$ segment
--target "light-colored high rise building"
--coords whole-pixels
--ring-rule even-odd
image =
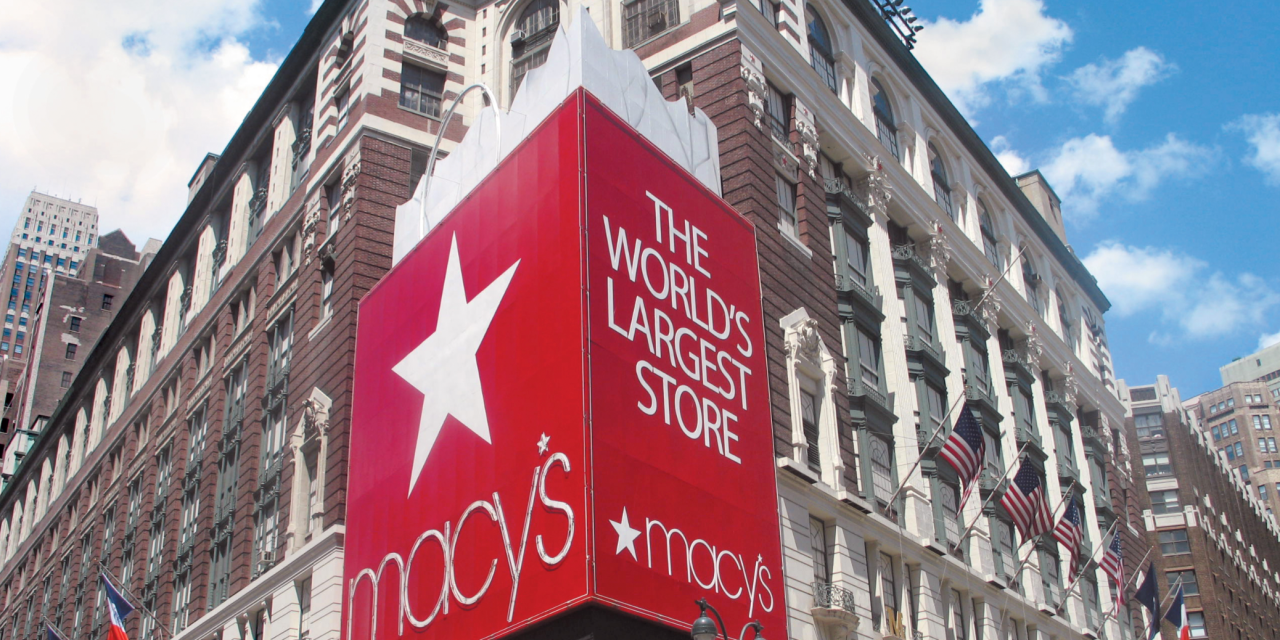
[[[1228,385],[1239,382],[1257,381],[1266,383],[1272,400],[1280,401],[1280,341],[1247,356],[1236,359],[1220,368],[1220,372],[1223,384]]]

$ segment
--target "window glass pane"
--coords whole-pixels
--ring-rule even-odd
[[[779,224],[784,232],[795,236],[797,232],[796,228],[797,224],[795,208],[795,185],[779,174],[775,174],[776,180],[776,194],[779,211]]]
[[[879,367],[879,340],[864,329],[858,328],[858,338],[859,360],[862,381],[867,385],[878,389],[880,380]]]
[[[820,519],[810,517],[811,550],[814,574],[814,582],[818,584],[829,584],[831,580],[831,573],[825,525]]]

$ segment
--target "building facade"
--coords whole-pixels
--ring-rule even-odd
[[[142,255],[123,233],[117,230],[101,236],[96,247],[88,249],[72,273],[55,273],[46,281],[27,323],[29,351],[22,360],[14,363],[16,377],[12,389],[13,397],[0,421],[1,477],[6,482],[43,429],[45,423],[63,397],[88,353],[114,317],[119,305],[132,289],[150,257]]]
[[[1280,408],[1271,394],[1268,383],[1264,381],[1231,383],[1219,389],[1202,394],[1186,402],[1186,408],[1193,413],[1198,424],[1234,471],[1266,507],[1267,514],[1273,514],[1280,510],[1280,497],[1276,494],[1280,486],[1280,450],[1277,446],[1276,426],[1280,426]]]
[[[1239,358],[1219,368],[1223,386],[1235,383],[1256,381],[1266,383],[1272,400],[1280,400],[1280,342],[1269,346],[1247,356]]]
[[[1193,637],[1224,638],[1273,638],[1280,621],[1280,531],[1268,505],[1242,477],[1235,462],[1228,461],[1220,443],[1215,443],[1194,410],[1184,407],[1178,393],[1162,375],[1154,385],[1129,387],[1120,381],[1121,393],[1132,416],[1126,427],[1139,445],[1150,506],[1145,512],[1149,544],[1160,578],[1160,595],[1179,584],[1183,586]],[[1171,625],[1163,622],[1164,638],[1177,638]]]
[[[1131,469],[1102,317],[1110,304],[1066,243],[1056,197],[1039,174],[1010,178],[868,0],[762,3],[702,0],[445,4],[418,0],[328,1],[319,10],[225,150],[200,165],[186,210],[83,365],[0,500],[0,626],[14,639],[34,639],[47,618],[71,637],[103,633],[106,619],[95,577],[103,567],[175,637],[194,640],[339,637],[346,458],[356,304],[391,266],[395,207],[409,200],[442,129],[441,152],[453,151],[484,102],[473,93],[448,123],[441,122],[450,100],[471,82],[485,82],[507,106],[527,74],[547,60],[558,25],[585,8],[610,47],[635,49],[663,95],[702,109],[717,126],[722,197],[757,226],[786,570],[790,637],[800,640],[907,637],[937,640],[1133,637],[1129,609],[1112,610],[1116,588],[1091,560],[1076,569],[1050,536],[1021,541],[1000,504],[1004,472],[1025,461],[1039,473],[1054,505],[1070,494],[1082,505],[1087,560],[1116,525],[1126,537],[1145,536],[1129,495],[1111,485]],[[935,457],[963,402],[980,418],[988,447],[980,490],[960,509],[961,480]],[[149,616],[135,615],[126,627],[141,640],[165,637]]]

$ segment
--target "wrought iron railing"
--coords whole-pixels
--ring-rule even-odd
[[[855,613],[855,599],[853,591],[833,583],[814,582],[813,587],[813,594],[814,608],[840,609],[850,613]]]

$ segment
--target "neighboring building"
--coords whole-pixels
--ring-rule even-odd
[[[1182,580],[1193,637],[1270,640],[1280,626],[1280,528],[1251,486],[1242,479],[1238,469],[1215,446],[1194,412],[1185,409],[1178,393],[1165,376],[1158,376],[1155,385],[1128,387],[1120,381],[1121,394],[1132,418],[1127,424],[1131,438],[1138,440],[1151,504],[1145,514],[1149,544],[1161,575],[1160,593]],[[1176,639],[1171,624],[1163,623],[1165,639]]]
[[[0,470],[5,483],[31,446],[69,387],[80,367],[141,274],[150,256],[140,256],[132,242],[119,230],[101,236],[97,247],[89,249],[72,274],[56,273],[40,293],[27,325],[29,350],[17,371],[18,377],[13,386],[14,397],[0,420],[0,443],[3,447]]]
[[[1219,368],[1223,384],[1228,385],[1239,382],[1257,381],[1266,383],[1272,400],[1280,401],[1280,341],[1250,355],[1237,359]]]
[[[102,635],[107,621],[96,581],[99,561],[180,639],[338,639],[356,303],[391,266],[395,207],[411,198],[451,97],[471,82],[487,82],[507,106],[527,73],[546,61],[557,24],[587,7],[611,47],[634,47],[654,77],[630,84],[634,91],[689,99],[717,124],[722,196],[755,224],[761,267],[788,586],[789,637],[804,640],[893,635],[926,639],[1132,637],[1131,626],[1102,619],[1116,591],[1092,562],[1068,598],[1069,561],[1048,535],[1023,547],[998,499],[1006,485],[995,482],[1024,449],[1055,503],[1069,490],[1081,500],[1087,551],[1097,550],[1119,513],[1130,514],[1134,499],[1112,480],[1129,472],[1122,420],[1102,319],[1110,303],[1064,241],[1056,198],[1040,176],[1013,180],[867,0],[764,5],[731,2],[561,3],[552,0],[450,5],[413,1],[324,2],[222,154],[203,160],[185,212],[100,339],[0,499],[0,618],[12,639],[35,640],[44,616],[72,637]],[[981,421],[989,449],[981,488],[961,511],[959,478],[935,457],[950,428],[948,409],[966,398]],[[453,151],[483,100],[475,94],[445,127],[441,151]],[[163,638],[146,615],[126,622],[131,639]],[[1030,557],[1019,587],[1011,585],[1020,552]],[[1125,536],[1138,536],[1143,524],[1125,515]],[[908,476],[921,449],[927,460]]]
[[[1253,490],[1265,505],[1268,513],[1280,512],[1280,448],[1276,428],[1280,426],[1280,408],[1272,397],[1266,381],[1233,383],[1186,401],[1185,407],[1194,414],[1198,424],[1224,458],[1227,464],[1239,474],[1243,482]],[[1143,420],[1136,416],[1141,434]]]

